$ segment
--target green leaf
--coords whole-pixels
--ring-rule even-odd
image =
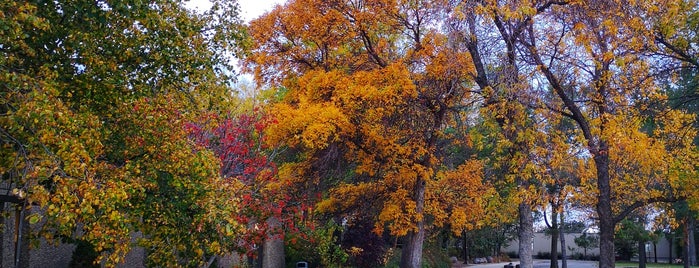
[[[41,218],[42,217],[37,214],[32,214],[28,219],[30,224],[34,224],[38,223],[41,219]]]

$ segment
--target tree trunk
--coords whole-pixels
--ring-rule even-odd
[[[407,236],[406,242],[402,250],[400,265],[401,268],[421,268],[422,248],[425,235],[424,220],[420,219],[417,223],[417,231],[410,231]],[[421,179],[418,179],[415,186],[416,213],[422,216],[424,211],[425,180]]]
[[[3,242],[0,242],[0,256],[4,256],[4,239],[5,232],[6,228],[4,228],[6,223],[5,212],[5,202],[0,202],[0,241],[3,241]],[[0,258],[0,268],[4,267],[3,264],[3,258]]]
[[[696,220],[693,216],[689,216],[688,223],[688,255],[689,261],[688,261],[690,266],[695,266],[697,265],[697,261],[696,246],[694,233]]]
[[[267,268],[285,268],[285,262],[284,241],[282,235],[268,237],[264,242],[262,257],[262,267]],[[281,222],[275,217],[271,217],[266,221],[270,229],[281,229]]]
[[[596,207],[599,220],[600,236],[600,251],[599,268],[615,268],[615,263],[614,234],[616,222],[615,223],[611,205],[611,189],[609,171],[609,165],[608,146],[606,142],[602,141],[598,151],[594,157],[597,171],[598,202]]]
[[[565,233],[566,235],[565,228],[565,224],[564,213],[562,212],[558,215],[560,215],[560,224],[559,222],[560,230],[559,236],[560,238],[561,251],[562,259],[562,263],[561,268],[567,268],[567,257],[566,246]]]
[[[645,241],[638,241],[639,267],[640,268],[646,268],[646,258]]]
[[[28,268],[30,259],[29,258],[29,232],[30,230],[28,221],[25,220],[26,214],[29,211],[24,209],[23,204],[19,203],[21,204],[16,204],[15,219],[15,226],[14,230],[15,234],[14,245],[14,267],[21,268]]]
[[[551,234],[550,257],[550,268],[558,268],[558,250],[559,230],[558,221],[557,206],[552,206],[551,221]]]
[[[672,264],[673,262],[673,237],[668,234],[669,235],[665,238],[668,240],[669,247],[668,245],[668,250],[669,262],[667,263]]]
[[[468,264],[469,262],[469,248],[467,235],[466,231],[462,231],[463,243],[463,254],[464,264]]]
[[[690,268],[689,257],[689,247],[690,249],[689,242],[689,228],[688,219],[689,217],[687,216],[684,226],[683,231],[683,257],[682,255],[683,263],[683,267],[686,268]]]
[[[533,268],[532,248],[533,236],[533,221],[532,210],[529,204],[523,201],[523,202],[519,204],[519,230],[518,234],[519,244],[519,250],[520,268]]]
[[[599,268],[613,268],[615,263],[614,238],[614,234],[615,224],[611,218],[607,218],[611,216],[602,216],[605,215],[611,215],[611,207],[602,208],[601,209],[602,205],[598,205],[598,212],[600,215],[600,253]]]
[[[654,259],[654,263],[658,263],[657,250],[657,242],[653,242],[653,251]]]

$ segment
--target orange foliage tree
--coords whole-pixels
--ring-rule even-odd
[[[254,73],[258,81],[280,89],[286,95],[271,109],[279,121],[268,130],[268,137],[273,144],[287,147],[294,152],[295,159],[280,166],[279,176],[309,190],[330,189],[316,209],[322,212],[342,212],[347,220],[372,210],[360,210],[366,203],[380,208],[373,214],[377,233],[387,230],[393,235],[406,237],[401,258],[401,267],[420,267],[427,221],[443,225],[449,218],[453,226],[463,228],[481,204],[479,198],[486,187],[481,187],[480,162],[473,160],[464,161],[456,170],[443,173],[443,155],[438,153],[438,142],[451,139],[445,130],[454,123],[454,115],[467,102],[470,82],[467,76],[471,66],[468,54],[452,49],[446,36],[438,30],[442,12],[438,2],[418,1],[333,1],[297,0],[278,7],[251,23],[250,30],[253,40],[252,52],[245,62],[247,70]],[[448,208],[437,203],[446,199],[454,202],[472,200]]]

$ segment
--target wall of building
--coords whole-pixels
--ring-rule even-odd
[[[38,247],[29,247],[28,265],[24,267],[62,268],[68,267],[74,250],[76,246],[71,244],[63,244],[53,245],[48,243],[42,239],[39,243]],[[4,223],[0,226],[3,235],[2,244],[2,267],[14,267],[16,243],[15,242],[16,228],[15,205],[6,203],[4,211]],[[27,260],[27,258],[22,258],[22,260]]]
[[[654,262],[657,253],[658,262],[668,262],[670,251],[668,239],[661,238],[655,246],[649,242],[646,246],[646,251],[647,261]],[[533,241],[533,254],[536,254],[540,252],[550,252],[551,244],[551,237],[543,233],[535,233]],[[580,248],[575,244],[574,239],[582,235],[579,233],[566,233],[565,236],[567,252],[567,255],[570,256],[576,253],[583,253],[584,249]],[[509,243],[508,247],[504,248],[503,252],[518,252],[518,241],[515,240]],[[593,248],[587,250],[587,255],[599,255],[599,250],[598,245]],[[560,254],[560,240],[557,246]],[[596,234],[587,234],[591,236]],[[677,259],[677,256],[672,257]]]
[[[551,237],[543,233],[535,233],[533,241],[533,249],[532,253],[536,254],[540,252],[550,252],[551,246]],[[566,233],[565,236],[567,252],[568,256],[578,253],[583,253],[584,249],[580,248],[574,243],[574,239],[582,235],[583,234],[577,233]],[[502,251],[507,252],[518,252],[518,241],[514,240]],[[597,244],[594,248],[590,248],[586,251],[588,255],[599,255],[599,249]],[[560,242],[557,244],[558,248],[558,252],[560,252]]]
[[[21,267],[61,268],[69,267],[76,245],[59,243],[55,245],[47,243],[45,239],[40,239],[37,247],[30,247],[28,257],[22,259],[29,262]],[[4,218],[0,228],[2,232],[2,254],[1,267],[14,267],[15,255],[15,219],[15,205],[6,203],[4,209],[0,208],[0,212]],[[126,255],[124,263],[117,265],[118,268],[140,268],[145,267],[144,262],[146,255],[145,249],[141,247],[135,247]],[[219,267],[232,267],[240,263],[240,257],[233,255],[219,258],[217,262]],[[132,243],[136,244],[136,239],[142,236],[139,232],[132,235]]]

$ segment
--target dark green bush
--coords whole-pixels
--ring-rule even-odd
[[[74,268],[98,268],[101,266],[95,263],[96,258],[97,260],[98,254],[94,248],[91,244],[86,241],[82,240],[76,240],[75,243],[77,246],[72,255],[69,267]]]

